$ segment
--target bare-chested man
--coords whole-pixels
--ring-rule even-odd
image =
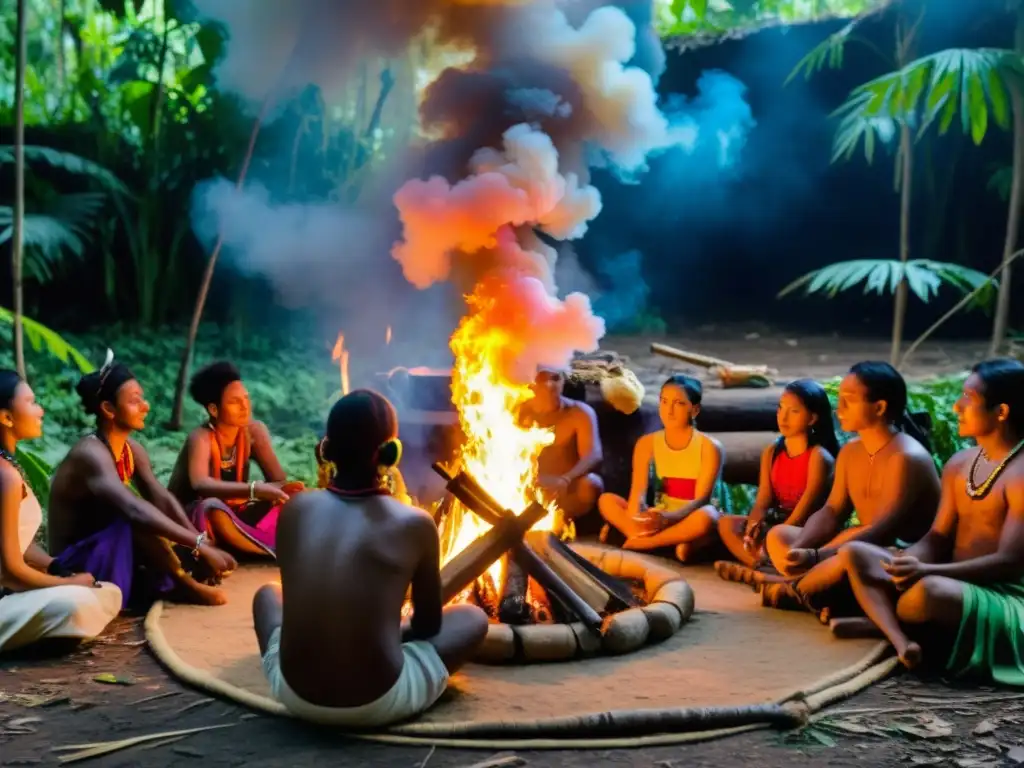
[[[282,583],[267,585],[256,594],[253,607],[256,631],[271,692],[294,715],[315,722],[358,729],[382,726],[410,718],[432,706],[448,686],[449,675],[468,661],[487,633],[487,617],[481,609],[467,605],[442,606],[439,561],[439,535],[429,514],[399,502],[391,496],[386,471],[400,459],[397,417],[391,404],[377,393],[359,389],[340,399],[331,410],[321,451],[337,467],[330,487],[295,496],[283,507],[278,526],[277,553]],[[402,621],[401,612],[410,583],[413,614],[408,625]]]
[[[974,438],[978,444],[951,457],[943,473],[942,498],[934,525],[920,541],[899,554],[865,543],[850,544],[841,551],[854,594],[870,621],[890,640],[904,665],[914,668],[923,658],[922,646],[911,637],[924,642],[926,654],[931,648],[948,673],[978,677],[1008,685],[1024,685],[1024,525],[1024,401],[1024,365],[1016,360],[987,360],[974,367],[955,406],[961,436]],[[844,636],[859,622],[855,619],[843,619],[833,629]],[[929,641],[922,640],[923,629],[930,628]]]
[[[49,549],[55,557],[50,567],[53,573],[87,572],[120,588],[126,608],[130,604],[142,607],[159,597],[204,604],[226,603],[224,592],[211,584],[238,566],[231,556],[206,543],[207,536],[194,528],[180,505],[155,477],[147,452],[130,435],[144,428],[149,407],[140,384],[126,366],[109,360],[100,370],[82,377],[76,388],[86,411],[96,419],[96,431],[78,441],[58,466],[52,480],[48,521]],[[182,557],[191,562],[192,574],[183,569]]]
[[[803,602],[839,584],[846,578],[843,563],[834,557],[847,542],[860,541],[885,547],[918,540],[928,529],[934,519],[940,492],[940,480],[926,441],[906,415],[907,387],[903,377],[888,363],[867,361],[854,365],[840,384],[837,416],[842,430],[859,435],[840,450],[832,490],[825,505],[811,516],[803,528],[781,525],[771,530],[765,543],[773,565],[786,577],[800,577],[796,584],[765,584],[762,589],[763,604],[781,607],[794,590]],[[844,530],[844,526],[855,513],[857,522]]]
[[[595,411],[588,404],[564,397],[565,373],[556,369],[542,368],[531,387],[535,396],[523,406],[522,416],[528,423],[554,431],[554,442],[543,450],[538,461],[538,482],[541,488],[554,497],[557,505],[569,519],[581,517],[593,509],[604,487],[601,477],[594,471],[604,459]]]

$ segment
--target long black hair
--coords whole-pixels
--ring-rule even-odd
[[[808,447],[819,446],[828,451],[833,458],[838,457],[839,447],[833,422],[832,407],[826,391],[818,382],[806,378],[793,381],[785,386],[784,391],[797,397],[806,409],[818,419],[810,427],[808,434]],[[784,447],[784,438],[779,438],[774,451],[775,457]]]
[[[17,388],[24,381],[16,371],[9,369],[0,369],[0,409],[10,409],[12,405]]]
[[[1003,403],[1009,408],[1008,424],[1014,436],[1024,440],[1024,363],[1011,358],[999,358],[980,362],[972,368],[972,373],[976,374],[984,385],[983,394],[985,405],[992,410]]]
[[[917,424],[907,411],[908,393],[906,382],[900,373],[889,363],[878,361],[863,361],[852,366],[849,373],[855,376],[867,388],[869,402],[886,401],[886,408],[884,416],[888,422],[919,442],[931,453],[932,449],[930,438],[921,426]]]

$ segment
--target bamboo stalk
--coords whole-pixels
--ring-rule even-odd
[[[732,367],[736,364],[721,359],[684,350],[664,344],[656,343],[651,343],[650,348],[652,353],[657,354],[707,368],[718,367],[727,368]]]

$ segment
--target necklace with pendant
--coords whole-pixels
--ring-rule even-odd
[[[997,480],[1013,458],[1024,448],[1024,439],[1018,443],[994,469],[980,486],[975,483],[975,473],[980,460],[984,455],[987,461],[984,450],[979,450],[972,463],[966,482],[966,493],[972,499],[977,500],[985,497],[991,490]]]
[[[880,447],[874,452],[870,452],[865,448],[868,455],[869,463],[872,466],[876,456],[888,446],[893,440],[896,436],[896,434],[892,434],[888,440]]]

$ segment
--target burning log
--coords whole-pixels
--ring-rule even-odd
[[[511,549],[518,564],[542,586],[549,596],[559,602],[571,614],[596,631],[601,625],[601,616],[588,604],[524,542],[516,540],[506,549]],[[453,477],[439,464],[433,464],[434,471],[447,480],[447,490],[479,517],[497,527],[504,525],[511,513],[504,509],[479,486],[473,478],[463,470]]]
[[[447,603],[478,578],[499,558],[521,540],[527,531],[546,516],[547,510],[541,505],[535,502],[519,515],[509,515],[503,518],[487,532],[476,539],[441,568],[442,602]]]
[[[580,576],[571,576],[566,579],[575,585],[576,581],[588,582],[592,585],[583,589],[600,589],[607,599],[605,604],[606,610],[617,611],[640,606],[644,603],[635,595],[623,581],[611,576],[578,554],[570,547],[551,533],[544,534],[527,534],[527,541],[555,571],[562,575],[563,571],[580,573]]]
[[[525,624],[530,622],[532,613],[531,608],[527,601],[527,595],[529,576],[514,559],[509,558],[506,563],[503,583],[498,604],[498,617],[500,621],[509,624]]]
[[[528,544],[552,570],[577,595],[591,608],[600,615],[612,612],[612,603],[614,596],[598,582],[552,545],[552,541],[557,539],[552,534],[545,532],[536,532],[528,536]]]
[[[525,543],[521,542],[514,549],[515,558],[545,590],[547,595],[560,603],[574,616],[579,618],[586,626],[595,631],[600,630],[602,619],[598,612],[585,601]]]

